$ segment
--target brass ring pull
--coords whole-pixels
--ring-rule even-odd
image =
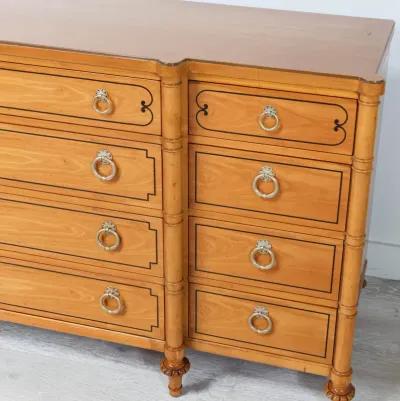
[[[250,256],[250,260],[253,266],[258,269],[262,271],[267,271],[273,268],[276,264],[276,260],[274,252],[272,250],[272,246],[268,240],[258,240],[255,248],[251,251]],[[270,263],[266,265],[259,264],[256,259],[257,254],[266,254],[270,256]]]
[[[117,172],[117,168],[115,163],[113,160],[112,154],[108,151],[106,150],[102,150],[97,153],[96,157],[93,161],[92,164],[92,172],[96,178],[97,178],[102,181],[109,181],[115,178]],[[103,175],[99,172],[98,168],[99,164],[108,165],[112,166],[111,167],[111,171],[109,175]]]
[[[119,290],[117,288],[107,287],[104,292],[104,294],[100,297],[99,302],[102,309],[104,311],[109,314],[113,315],[117,315],[122,313],[124,308],[124,305],[122,300],[121,299]],[[115,308],[113,309],[109,308],[107,304],[107,300],[114,300],[117,304]]]
[[[264,166],[260,171],[258,175],[254,179],[252,185],[253,190],[256,195],[263,199],[271,199],[277,196],[279,192],[280,188],[279,183],[272,169],[268,166]],[[261,180],[267,182],[273,182],[274,188],[271,193],[264,193],[260,191],[258,187],[258,182]]]
[[[253,312],[249,317],[248,320],[248,324],[251,330],[258,334],[263,335],[270,334],[272,331],[273,327],[273,323],[271,318],[270,318],[268,310],[264,307],[260,306],[256,306]],[[258,329],[258,328],[254,326],[254,320],[259,318],[264,319],[267,323],[267,327],[263,329]]]
[[[280,127],[280,121],[277,110],[272,106],[268,105],[264,108],[264,109],[262,113],[260,115],[258,120],[260,128],[264,130],[265,131],[270,132],[278,130]],[[265,125],[265,121],[268,117],[274,120],[274,124],[272,127],[268,127]]]
[[[93,99],[92,106],[95,112],[99,114],[107,115],[112,113],[114,107],[112,102],[106,89],[102,88],[96,90],[96,93]],[[100,110],[99,105],[100,103],[105,103],[105,108]]]
[[[121,240],[116,228],[115,224],[109,221],[103,223],[101,229],[97,231],[96,240],[98,246],[105,250],[110,252],[118,249],[120,245]],[[113,245],[106,245],[104,242],[104,237],[107,235],[111,235],[114,237],[115,241]]]

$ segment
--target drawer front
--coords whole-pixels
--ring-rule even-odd
[[[0,129],[0,178],[17,180],[25,184],[32,184],[34,189],[47,192],[73,194],[70,190],[77,190],[74,195],[95,200],[101,200],[152,207],[160,209],[162,205],[161,158],[161,151],[158,145],[136,144],[131,147],[121,147],[105,144],[77,141],[37,135],[40,131],[32,129],[32,134]]]
[[[292,233],[271,229],[267,229],[198,218],[190,218],[190,271],[192,276],[201,277],[269,289],[268,288],[330,299],[337,299],[339,286],[343,249],[342,241],[308,235]]]
[[[350,177],[350,168],[342,165],[249,152],[245,152],[192,145],[190,149],[190,206],[197,209],[236,214],[257,219],[267,219],[331,229],[343,230],[345,226]],[[265,194],[271,198],[264,199]],[[270,180],[271,173],[275,176]]]
[[[8,109],[6,114],[24,115],[45,120],[67,122],[98,127],[111,127],[129,131],[134,131],[160,135],[160,85],[158,81],[139,79],[130,79],[125,83],[115,82],[108,76],[92,74],[91,79],[69,77],[65,75],[51,75],[47,73],[15,71],[0,69],[0,85],[2,92],[0,106]],[[105,88],[106,93],[96,92]]]
[[[322,151],[349,155],[353,153],[354,136],[357,106],[357,102],[352,99],[336,98],[260,89],[192,82],[189,88],[189,117],[191,134],[259,143]]]
[[[331,364],[332,358],[336,314],[335,310],[286,300],[264,297],[197,285],[191,287],[190,314],[190,337],[207,341],[221,343],[251,350],[272,353]],[[264,330],[260,333],[253,330]]]
[[[163,276],[162,260],[163,246],[162,223],[161,219],[144,216],[134,216],[130,219],[123,219],[107,214],[94,214],[61,209],[50,206],[43,206],[5,200],[0,200],[1,217],[0,222],[0,243],[18,247],[20,251],[48,256],[65,260],[72,260],[105,268],[129,271],[156,276]]]
[[[0,263],[0,308],[8,309],[12,306],[26,308],[23,312],[41,316],[50,317],[61,320],[72,322],[155,338],[163,339],[164,318],[163,291],[162,287],[154,284],[145,284],[141,282],[136,286],[86,278],[67,274],[51,272],[24,267]]]

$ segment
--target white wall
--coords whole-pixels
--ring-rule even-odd
[[[397,31],[393,39],[385,99],[382,120],[382,130],[379,142],[379,149],[377,161],[370,234],[368,250],[368,274],[386,278],[400,279],[400,132],[398,128],[400,124],[400,37]],[[314,0],[198,0],[204,2],[269,8],[356,16],[391,19],[396,21],[400,31],[400,0],[334,0],[328,1]]]

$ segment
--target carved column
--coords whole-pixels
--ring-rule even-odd
[[[166,337],[165,356],[160,365],[161,371],[169,377],[169,391],[172,396],[180,396],[182,391],[182,376],[189,370],[190,366],[188,359],[184,357],[184,311],[183,248],[184,217],[182,200],[183,154],[183,142],[181,124],[181,110],[182,86],[179,67],[169,66],[164,66],[161,70],[162,110],[162,138],[163,172],[164,252],[165,284],[165,311],[166,315],[165,332]]]
[[[359,99],[359,105],[354,154],[352,168],[352,175],[344,256],[342,278],[342,284],[339,302],[338,315],[334,360],[330,378],[326,388],[326,393],[329,398],[335,401],[349,401],[354,397],[355,389],[351,382],[352,376],[351,359],[359,293],[361,285],[365,237],[371,176],[374,152],[375,137],[380,91],[382,91],[382,85],[366,85],[366,90],[362,90]]]

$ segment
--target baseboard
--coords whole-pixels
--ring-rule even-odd
[[[400,244],[393,244],[374,241],[369,241],[367,253],[368,265],[367,275],[388,279],[400,280]]]

